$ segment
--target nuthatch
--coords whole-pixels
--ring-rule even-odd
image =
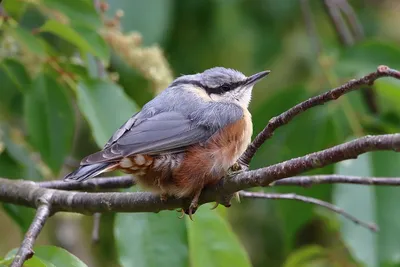
[[[251,99],[252,89],[256,82],[267,75],[270,71],[264,71],[247,77],[239,71],[219,67],[215,67],[198,74],[181,76],[175,80],[160,94],[148,103],[116,131],[101,151],[92,154],[83,159],[79,168],[66,176],[65,180],[82,181],[108,171],[120,170],[134,175],[141,186],[161,195],[161,200],[169,196],[182,197],[190,197],[192,200],[187,213],[191,216],[198,206],[198,200],[202,190],[206,186],[215,184],[226,175],[230,167],[234,165],[251,141],[252,131],[251,115],[248,110],[248,106]]]

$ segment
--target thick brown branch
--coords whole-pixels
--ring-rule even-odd
[[[392,186],[400,186],[400,178],[396,177],[363,177],[357,176],[337,175],[333,174],[331,175],[321,175],[305,176],[301,176],[286,178],[276,181],[270,184],[272,186],[296,186],[309,187],[313,185],[324,184],[336,184],[340,183],[345,184],[375,185]]]
[[[313,185],[324,184],[335,184],[339,183],[348,184],[352,184],[386,186],[400,186],[400,177],[365,177],[330,174],[330,175],[299,176],[286,178],[271,183],[270,186],[296,186],[309,187]],[[48,182],[39,182],[37,183],[40,187],[65,190],[100,191],[106,189],[110,189],[129,188],[135,184],[134,177],[127,175],[125,176],[94,178],[81,183],[73,182],[65,182],[60,180]]]
[[[324,104],[329,101],[334,100],[347,93],[357,89],[364,85],[370,85],[379,78],[384,77],[393,77],[400,80],[400,72],[385,66],[379,66],[377,70],[359,79],[354,79],[339,87],[333,89],[323,94],[311,98],[295,106],[276,117],[272,118],[262,132],[260,132],[239,160],[242,165],[248,165],[256,152],[265,141],[271,137],[276,129],[288,123],[296,116],[313,107]]]
[[[324,150],[286,161],[281,163],[236,175],[230,179],[225,181],[226,185],[223,187],[228,188],[229,192],[236,191],[256,186],[266,186],[273,182],[283,178],[294,176],[313,169],[321,168],[330,164],[349,159],[355,158],[359,155],[367,152],[381,150],[389,150],[400,151],[400,134],[391,134],[387,135],[367,136]]]
[[[49,201],[54,212],[61,211],[68,211],[88,214],[98,212],[157,212],[162,210],[179,208],[188,206],[189,199],[179,199],[171,198],[164,202],[160,200],[159,196],[146,192],[137,192],[133,193],[121,192],[96,193],[74,192],[42,188],[33,182],[25,181],[16,181],[5,179],[0,179],[0,201],[28,206],[35,207],[36,200],[46,194],[51,194]],[[244,172],[231,177],[224,178],[219,185],[205,189],[200,199],[200,204],[217,200],[226,195],[229,195],[241,190],[252,187],[261,186],[267,186],[271,183],[280,179],[297,175],[309,170],[320,168],[333,163],[348,159],[355,158],[359,155],[370,151],[383,150],[400,150],[400,134],[391,134],[389,135],[368,136],[361,138],[318,152],[267,167],[251,171]]]
[[[348,213],[342,209],[334,205],[327,202],[310,197],[299,195],[292,193],[285,194],[269,193],[253,192],[249,192],[241,191],[239,196],[246,198],[256,198],[267,199],[280,200],[284,199],[289,200],[294,200],[317,205],[323,207],[343,216],[348,219],[359,225],[371,230],[375,232],[379,230],[376,224],[364,222]]]
[[[129,188],[135,184],[134,178],[131,176],[125,175],[127,176],[112,177],[96,178],[84,181],[85,182],[66,182],[62,180],[59,180],[40,182],[37,183],[40,187],[64,190],[77,190],[92,191],[96,191],[106,189],[110,189]]]
[[[34,253],[33,250],[33,245],[38,236],[42,229],[51,212],[51,205],[49,201],[51,198],[51,192],[46,192],[36,200],[38,201],[32,204],[34,207],[37,203],[37,209],[35,217],[29,228],[19,249],[10,267],[22,267],[25,261],[32,257]]]

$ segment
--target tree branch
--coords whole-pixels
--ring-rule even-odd
[[[312,185],[327,184],[335,184],[339,183],[346,184],[374,185],[379,186],[400,186],[400,177],[370,177],[352,176],[331,174],[329,175],[298,176],[286,178],[270,183],[269,186],[294,186],[311,187]],[[133,176],[126,175],[124,176],[94,178],[80,183],[78,182],[65,182],[61,180],[41,182],[37,182],[36,184],[43,188],[47,188],[65,190],[97,191],[101,191],[105,189],[113,189],[128,188],[136,184]]]
[[[320,42],[318,37],[316,27],[314,22],[310,5],[309,0],[301,0],[300,3],[303,16],[305,23],[306,29],[312,44],[313,52],[318,55],[320,54],[322,49],[321,48]]]
[[[400,186],[400,178],[394,177],[365,177],[357,176],[337,175],[334,174],[330,175],[321,175],[305,176],[291,177],[276,181],[270,184],[270,186],[296,186],[309,187],[313,185],[322,184],[339,184],[337,183],[346,184],[373,185],[394,186]]]
[[[387,135],[366,136],[334,147],[282,162],[277,164],[236,175],[229,180],[225,179],[226,187],[231,192],[237,191],[248,188],[258,186],[266,186],[273,182],[283,178],[291,177],[310,170],[324,167],[330,164],[349,159],[357,158],[358,155],[371,151],[384,150],[400,151],[400,134],[389,134]]]
[[[51,192],[46,192],[42,196],[37,199],[37,203],[32,203],[33,205],[37,205],[37,209],[36,214],[31,224],[17,253],[10,267],[22,267],[25,261],[32,257],[34,254],[33,249],[33,245],[42,229],[51,212],[51,204],[49,201],[51,198]]]
[[[64,190],[76,190],[93,191],[97,191],[105,189],[112,189],[129,188],[135,184],[134,177],[127,175],[124,176],[112,177],[95,178],[91,179],[81,182],[67,182],[60,180],[49,181],[39,182],[36,184],[43,188],[48,188]]]
[[[355,41],[346,23],[341,14],[338,1],[336,0],[324,0],[324,5],[326,10],[329,15],[331,21],[335,28],[337,33],[338,33],[338,38],[340,42],[346,46],[350,46],[354,44]]]
[[[77,212],[85,214],[99,212],[157,212],[168,209],[175,209],[188,206],[190,200],[170,198],[164,202],[160,200],[159,196],[146,192],[137,192],[133,193],[125,192],[92,193],[82,192],[72,192],[43,188],[33,182],[27,181],[16,181],[5,179],[0,179],[0,201],[16,204],[35,207],[36,200],[47,194],[52,195],[48,202],[52,205],[52,212],[63,211]],[[359,155],[370,151],[385,150],[400,151],[400,134],[390,134],[388,135],[367,136],[331,148],[256,170],[243,172],[231,177],[226,177],[216,186],[206,188],[200,199],[200,204],[218,200],[222,197],[250,187],[267,186],[271,183],[280,179],[293,176],[309,170],[323,167],[347,159],[355,158]]]
[[[336,213],[341,215],[357,224],[375,232],[379,230],[377,224],[364,222],[348,213],[342,209],[334,205],[324,201],[310,197],[299,195],[293,193],[283,194],[272,193],[252,192],[241,191],[239,196],[246,198],[259,198],[264,199],[283,200],[281,199],[290,200],[294,200],[317,205],[325,208]]]
[[[346,47],[354,45],[356,39],[358,41],[364,39],[364,33],[363,28],[357,17],[357,16],[354,10],[347,0],[324,0],[325,8],[327,12],[330,17],[332,23],[336,30],[339,41]],[[376,98],[376,94],[372,87],[367,87],[360,91],[367,106],[371,113],[376,114],[379,112],[378,104]],[[342,16],[341,11],[346,15],[348,25]],[[348,23],[349,25],[351,30],[349,30]]]
[[[327,103],[329,101],[335,100],[347,93],[357,89],[364,85],[372,85],[374,81],[382,77],[393,77],[400,80],[400,72],[385,66],[379,66],[376,71],[369,74],[359,79],[354,79],[341,86],[322,94],[311,98],[289,109],[278,116],[271,119],[267,125],[256,137],[238,161],[243,165],[247,167],[257,151],[265,141],[271,137],[276,129],[288,123],[296,116],[313,107]]]

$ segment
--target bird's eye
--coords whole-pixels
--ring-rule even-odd
[[[225,92],[230,90],[230,88],[229,84],[224,84],[220,86],[220,89]]]

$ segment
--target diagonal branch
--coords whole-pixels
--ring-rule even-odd
[[[266,186],[273,182],[283,178],[294,176],[307,171],[320,168],[343,160],[356,158],[361,154],[372,151],[387,150],[400,151],[400,134],[389,134],[387,135],[366,136],[334,147],[282,162],[277,164],[251,171],[239,174],[229,179],[225,179],[224,187],[229,192],[233,192],[252,187],[259,186]]]
[[[364,85],[371,85],[376,80],[382,77],[393,77],[400,80],[400,72],[385,66],[379,66],[376,71],[369,74],[359,79],[354,79],[341,86],[322,94],[311,98],[289,109],[278,116],[271,119],[267,125],[256,137],[238,161],[245,166],[248,166],[257,151],[265,141],[271,137],[276,129],[290,122],[293,118],[311,108],[320,105],[324,104],[330,101],[335,100],[347,93],[357,89]]]
[[[303,16],[307,33],[311,41],[313,52],[318,55],[320,54],[322,50],[319,38],[318,38],[316,26],[314,22],[310,4],[308,0],[301,0],[300,2]]]
[[[342,16],[340,8],[339,1],[335,0],[324,0],[324,6],[328,14],[331,21],[335,28],[337,33],[338,33],[338,37],[341,43],[342,43],[346,46],[350,46],[354,44],[355,41],[353,36],[346,23],[346,22]]]
[[[41,196],[38,200],[37,209],[36,214],[30,226],[18,251],[17,252],[11,265],[11,267],[22,267],[25,261],[31,258],[34,254],[33,249],[33,245],[42,229],[46,221],[51,213],[51,203],[48,201],[52,198],[50,192],[47,192]]]
[[[363,221],[348,213],[342,209],[334,205],[324,201],[310,197],[299,195],[293,193],[283,194],[273,193],[251,192],[241,191],[239,196],[246,198],[257,198],[264,199],[283,200],[281,199],[290,200],[294,200],[306,203],[314,204],[323,207],[340,215],[341,215],[357,224],[375,232],[378,231],[378,226],[373,223],[368,223]]]
[[[276,181],[270,184],[270,186],[296,186],[309,187],[313,185],[322,184],[339,184],[337,183],[346,184],[374,185],[393,186],[400,186],[400,178],[396,177],[363,177],[359,176],[337,175],[333,174],[331,175],[321,175],[305,176],[301,176],[286,178]]]
[[[361,41],[364,37],[364,33],[363,28],[357,17],[357,16],[354,10],[347,0],[325,0],[324,2],[326,10],[334,27],[335,27],[338,38],[344,47],[349,47],[354,45],[355,41]],[[360,91],[368,108],[373,114],[377,114],[379,111],[378,105],[375,93],[372,87],[367,87]],[[346,17],[348,24],[342,16],[342,11]]]

